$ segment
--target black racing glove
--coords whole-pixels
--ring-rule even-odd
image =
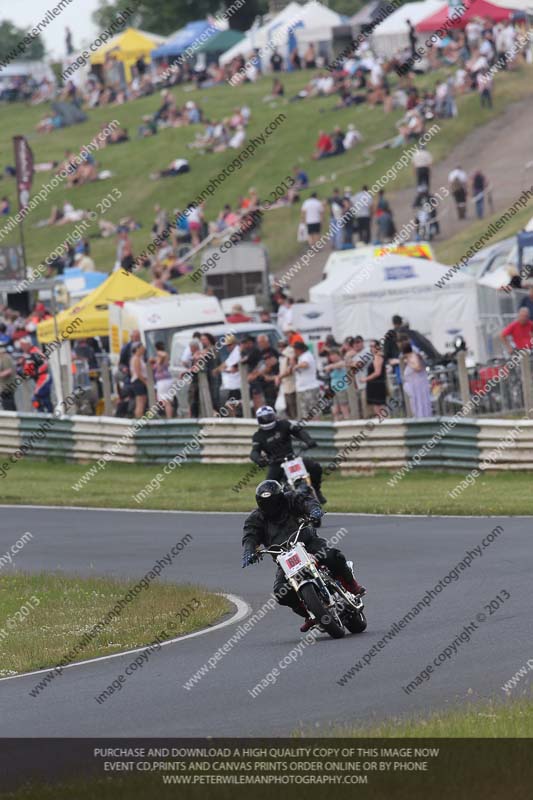
[[[315,524],[319,522],[322,518],[324,514],[324,513],[320,507],[316,507],[311,510],[311,511],[309,515],[311,521]]]
[[[257,562],[258,559],[256,554],[252,551],[244,551],[242,559],[242,569]]]

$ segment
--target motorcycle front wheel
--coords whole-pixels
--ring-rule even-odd
[[[366,630],[367,626],[367,622],[366,617],[363,611],[354,611],[349,615],[344,618],[344,623],[349,632],[354,634],[361,633]]]
[[[332,612],[325,607],[320,598],[314,585],[309,583],[302,586],[299,592],[300,596],[306,607],[314,616],[318,620],[321,627],[333,638],[342,638],[344,635],[344,629],[335,612]]]

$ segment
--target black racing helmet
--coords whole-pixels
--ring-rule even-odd
[[[258,485],[256,489],[256,502],[258,507],[268,519],[273,520],[281,518],[287,509],[288,505],[287,499],[279,482],[274,480],[265,480]]]

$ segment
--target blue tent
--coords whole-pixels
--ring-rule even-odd
[[[74,267],[65,269],[64,273],[58,277],[63,281],[72,299],[84,297],[103,283],[109,276],[108,274],[96,271],[90,272],[86,272],[79,268]]]
[[[201,36],[208,33],[212,36],[220,31],[210,23],[206,21],[196,21],[189,23],[182,29],[177,32],[162,45],[151,52],[152,59],[174,58],[180,55]],[[208,39],[207,35],[203,38],[202,43]]]

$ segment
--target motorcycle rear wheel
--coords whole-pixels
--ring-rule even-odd
[[[333,638],[342,638],[345,634],[343,625],[335,614],[335,616],[324,606],[313,584],[306,584],[298,591],[306,607],[314,616],[318,621],[321,627]]]

